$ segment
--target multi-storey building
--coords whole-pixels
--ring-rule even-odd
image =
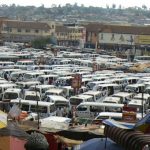
[[[62,26],[56,26],[56,34],[57,40],[59,45],[70,46],[77,46],[84,47],[84,45],[86,38],[86,29],[85,27],[77,26],[66,26],[60,25]]]
[[[5,19],[6,20],[2,20],[1,27],[1,31],[2,39],[3,41],[14,42],[30,42],[35,39],[43,37],[47,37],[54,33],[55,31],[55,26],[52,22],[52,24],[44,22],[37,22],[13,20],[9,20]]]

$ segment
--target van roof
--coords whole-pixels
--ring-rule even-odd
[[[103,93],[100,91],[91,91],[93,90],[85,92],[82,94],[87,95],[95,95]]]
[[[100,116],[104,116],[117,117],[115,116],[119,117],[122,117],[122,114],[124,113],[112,112],[103,112],[99,113],[99,115],[94,119],[96,119]],[[141,117],[141,113],[136,113],[136,115],[138,118]]]
[[[60,101],[65,101],[69,102],[69,100],[68,100],[62,96],[56,95],[49,95],[48,97],[55,101],[59,100]]]
[[[16,86],[16,84],[10,83],[11,84],[5,83],[7,84],[0,84],[0,87],[9,87]]]
[[[127,97],[133,95],[134,93],[123,92],[119,92],[114,94],[111,96],[123,97]]]
[[[9,88],[5,90],[5,93],[8,92],[16,93],[21,92],[21,89],[17,88]]]
[[[81,94],[79,95],[69,97],[72,98],[77,98],[84,99],[93,98],[93,96],[91,95],[87,95]]]
[[[48,93],[46,92],[56,93],[60,93],[64,90],[63,89],[53,88],[50,89],[45,92]]]
[[[19,99],[15,100],[11,100],[12,103],[20,103],[20,102],[25,104],[36,105],[37,105],[37,101],[27,100],[22,100],[24,99],[18,100]],[[41,106],[49,106],[54,105],[54,103],[48,102],[38,101],[38,105]]]
[[[37,86],[33,85],[30,87],[42,88],[40,89],[45,88],[54,88],[56,86],[54,85],[45,85],[41,84],[43,85],[35,85]]]
[[[119,104],[107,103],[93,102],[83,102],[81,103],[77,106],[81,105],[84,106],[82,105],[89,106],[109,106],[112,107],[110,106],[115,107],[123,107],[125,105],[123,104]]]
[[[39,92],[33,91],[25,91],[25,96],[28,95],[37,96],[35,95],[40,96]]]

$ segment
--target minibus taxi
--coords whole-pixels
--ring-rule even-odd
[[[36,100],[40,101],[41,100],[40,93],[37,91],[25,91],[24,94],[24,100],[29,100],[38,101]]]
[[[58,75],[50,74],[48,75],[41,75],[37,77],[37,81],[41,82],[41,84],[44,84],[49,85],[54,84],[55,80],[57,79]]]
[[[17,86],[22,89],[25,89],[26,90],[30,88],[30,86],[34,86],[32,85],[36,86],[40,85],[40,82],[38,81],[30,81],[26,82],[16,82]]]
[[[7,84],[9,83],[5,84],[0,84],[0,100],[2,100],[3,95],[6,89],[11,88],[15,88],[16,86],[16,84],[11,84],[13,83]]]
[[[24,70],[20,70],[22,71],[17,71],[16,73],[16,71],[11,73],[10,76],[10,80],[14,82],[18,81],[22,81],[23,79],[24,74],[30,71]]]
[[[85,92],[84,91],[83,95],[89,95],[93,96],[94,100],[94,101],[101,102],[103,98],[102,92],[100,91],[91,91],[93,90]]]
[[[131,93],[130,91],[130,93],[126,92],[119,92],[112,95],[112,97],[116,98],[120,98],[120,103],[124,104],[122,103],[128,103],[130,99],[132,99],[136,94],[135,93]]]
[[[125,87],[125,91],[128,92],[140,93],[144,92],[144,91],[143,87],[144,89],[144,84],[130,84],[132,85],[128,85]]]
[[[83,102],[79,104],[76,108],[76,113],[77,117],[82,118],[88,118],[93,119],[99,114],[97,113],[104,112],[122,112],[122,109],[124,105],[122,104],[105,103],[95,102]]]
[[[33,72],[29,72],[24,74],[23,81],[37,81],[38,76],[45,74],[44,73],[39,71],[35,71]]]
[[[69,100],[68,100],[62,96],[56,95],[48,95],[46,99],[44,100],[47,102],[49,102],[54,103],[56,108],[62,107],[60,108],[67,107],[69,108]]]
[[[84,102],[94,102],[94,100],[93,96],[89,95],[79,94],[80,95],[72,96],[71,96],[69,100],[70,102],[70,106],[73,107],[71,106],[75,107],[81,103]]]
[[[3,69],[14,68],[14,62],[8,61],[0,61],[0,69]]]
[[[98,85],[93,88],[95,91],[101,91],[103,94],[103,96],[109,96],[114,94],[115,93],[120,92],[121,88],[120,85],[116,84],[100,84]]]
[[[75,94],[75,93],[74,89],[70,86],[62,86],[64,87],[60,87],[64,90],[64,94],[66,97],[70,97]],[[84,86],[80,86],[82,87],[78,89],[78,94],[79,94],[83,93],[87,91],[87,88]]]
[[[8,101],[12,99],[23,98],[23,92],[22,94],[21,89],[15,88],[9,88],[5,90],[3,96],[2,101]]]
[[[48,90],[45,92],[45,97],[48,95],[56,95],[65,96],[64,90],[59,88],[52,88]]]
[[[54,103],[46,102],[39,101],[38,103],[38,107],[40,118],[45,118],[51,116],[56,116],[56,109]],[[24,111],[33,113],[37,113],[37,102],[35,101],[27,100],[29,101],[25,100],[19,99],[21,100],[11,100],[11,104],[16,104],[20,105],[21,110]]]
[[[102,121],[106,119],[112,119],[116,121],[123,121],[123,118],[122,113],[114,112],[103,112],[99,113],[97,117],[96,116],[92,122],[92,124],[102,124]],[[137,113],[136,115],[136,119],[137,121],[141,119],[142,117],[140,113]]]
[[[33,85],[29,87],[29,90],[32,91],[36,91],[40,93],[41,98],[44,97],[46,91],[52,88],[56,88],[55,87],[54,85]]]

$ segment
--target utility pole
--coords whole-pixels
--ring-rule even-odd
[[[37,102],[37,114],[38,124],[37,128],[39,129],[40,120],[39,111],[39,101],[38,103],[39,99],[38,101],[37,96],[38,98],[37,93],[37,89],[35,84],[35,87],[36,96]]]
[[[144,86],[142,86],[142,119],[144,116]]]

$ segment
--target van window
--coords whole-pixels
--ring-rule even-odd
[[[45,106],[39,106],[38,109],[40,113],[47,113],[47,107]]]
[[[17,99],[18,98],[18,94],[16,93],[8,93],[8,92],[4,94],[4,99]]]
[[[25,111],[29,111],[29,105],[27,104],[22,104],[21,109],[21,110]]]
[[[39,97],[40,96],[32,95],[27,95],[25,98],[25,100],[40,100]]]
[[[85,106],[80,106],[76,109],[79,111],[86,111],[87,109],[87,107]]]
[[[30,110],[32,112],[37,112],[37,106],[35,105],[31,105]]]
[[[90,111],[93,112],[103,112],[104,111],[104,107],[102,106],[103,107],[94,106],[90,106]]]
[[[121,121],[122,119],[122,117],[119,117],[115,116],[110,118],[113,119],[117,121]]]
[[[56,110],[55,105],[51,105],[50,108],[50,113],[54,112]]]
[[[71,98],[70,100],[70,104],[73,105],[79,105],[82,101],[83,103],[83,99],[77,98]]]
[[[109,119],[109,116],[99,116],[98,115],[97,120],[100,120]]]

